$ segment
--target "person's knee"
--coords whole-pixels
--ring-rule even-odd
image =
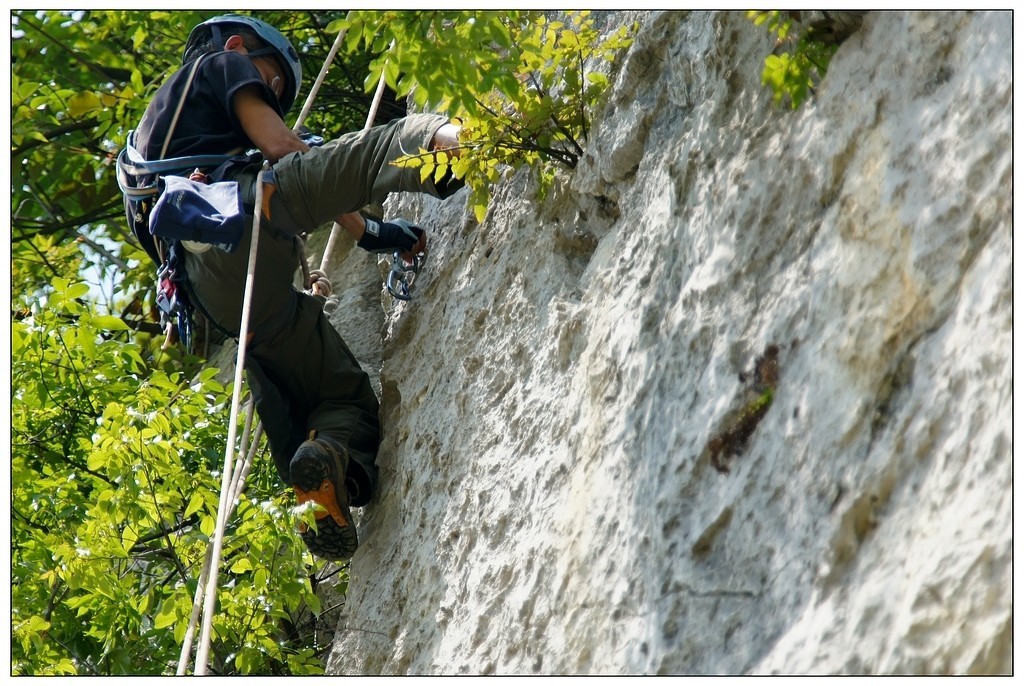
[[[432,150],[437,151],[444,150],[449,151],[452,155],[457,157],[460,152],[459,134],[461,127],[451,123],[447,123],[442,126],[434,135],[432,142]]]
[[[288,235],[297,235],[317,227],[310,220],[300,222],[292,208],[293,203],[289,203],[276,176],[273,176],[263,182],[261,212],[264,220],[274,229]]]

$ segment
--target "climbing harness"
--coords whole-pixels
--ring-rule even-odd
[[[179,238],[166,235],[151,225],[165,188],[164,176],[171,178],[191,172],[190,178],[208,180],[209,176],[200,172],[200,168],[218,167],[233,160],[241,159],[236,154],[198,155],[174,158],[164,158],[183,108],[185,97],[205,56],[194,60],[166,134],[161,150],[160,160],[146,161],[135,147],[134,130],[128,133],[126,146],[118,155],[115,166],[118,185],[124,197],[131,229],[143,248],[157,264],[157,303],[166,339],[163,348],[170,346],[175,333],[189,354],[193,351],[194,309],[187,292],[183,242]]]

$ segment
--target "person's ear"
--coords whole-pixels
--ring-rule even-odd
[[[228,51],[246,51],[242,37],[236,34],[230,36],[226,41],[223,48]]]

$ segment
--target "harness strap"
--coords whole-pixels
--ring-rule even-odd
[[[160,154],[160,159],[164,158],[175,129],[186,98],[199,67],[207,55],[203,55],[196,59],[190,71],[177,106],[168,129]]]
[[[240,150],[230,154],[195,155],[173,158],[168,158],[150,161],[142,159],[140,154],[133,145],[133,131],[130,136],[128,145],[119,154],[118,162],[120,170],[127,174],[142,176],[150,174],[155,174],[190,171],[197,167],[214,167],[239,156]]]
[[[159,159],[155,160],[146,160],[134,145],[134,131],[129,132],[125,148],[119,152],[117,159],[117,178],[120,189],[125,196],[133,200],[143,199],[158,194],[157,180],[142,185],[130,183],[130,176],[135,177],[136,181],[143,177],[188,172],[198,167],[216,167],[230,160],[243,151],[238,150],[228,154],[208,155],[196,155],[170,158],[166,158],[166,153],[180,117],[187,96],[201,64],[208,55],[203,55],[194,61],[190,70],[164,139]]]

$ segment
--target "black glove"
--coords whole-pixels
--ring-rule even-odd
[[[357,245],[368,252],[376,253],[396,251],[408,252],[415,246],[424,232],[420,227],[411,224],[403,219],[395,219],[389,222],[380,222],[367,218],[365,230]]]

